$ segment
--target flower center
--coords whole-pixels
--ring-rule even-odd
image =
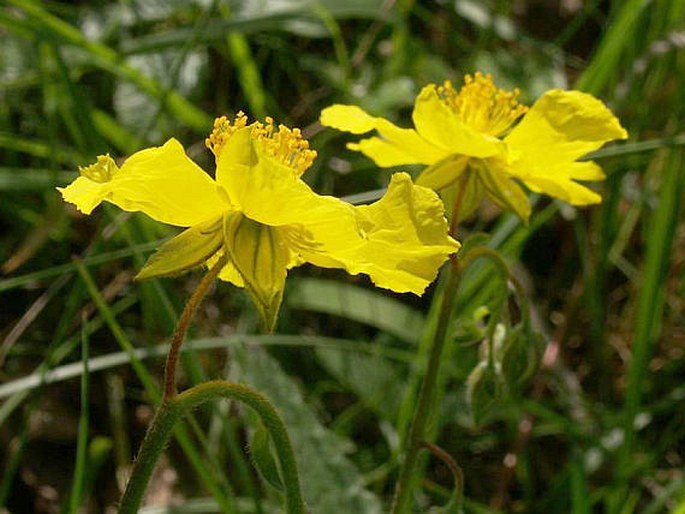
[[[528,110],[527,106],[519,104],[517,99],[520,94],[519,90],[508,91],[496,88],[491,75],[478,72],[473,76],[466,74],[464,80],[464,84],[458,93],[450,81],[445,81],[443,85],[438,87],[438,93],[445,102],[462,121],[477,131],[491,135],[498,136],[505,132],[515,120]]]
[[[276,129],[272,117],[266,117],[264,123],[256,121],[250,125],[253,141],[259,141],[263,150],[272,158],[282,164],[294,170],[298,176],[308,169],[316,157],[317,153],[309,148],[309,142],[303,137],[300,129],[296,128],[291,129],[281,124]],[[206,141],[206,145],[217,157],[228,139],[238,130],[247,126],[247,116],[242,112],[238,112],[232,124],[225,116],[216,119],[214,123],[214,129]]]
[[[84,176],[93,181],[99,183],[104,183],[109,182],[118,171],[119,169],[114,160],[107,154],[98,156],[96,163],[85,167],[79,167],[79,171],[80,175]]]

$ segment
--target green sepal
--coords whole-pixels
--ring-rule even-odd
[[[456,219],[463,221],[468,218],[479,206],[485,192],[483,184],[479,178],[477,173],[473,172],[469,166],[465,172],[461,174],[457,180],[448,187],[440,191],[441,197],[445,206],[448,219],[454,219],[454,207],[458,202],[459,211]]]
[[[179,274],[204,264],[208,258],[218,251],[223,243],[223,234],[221,228],[221,218],[217,218],[189,228],[163,244],[150,257],[139,273],[135,276],[136,280]]]
[[[502,172],[492,169],[486,165],[477,165],[477,170],[478,176],[489,198],[499,207],[503,210],[514,212],[519,217],[527,224],[531,211],[530,203],[528,197],[519,185],[512,179]]]
[[[261,420],[257,420],[257,427],[254,433],[250,447],[250,451],[254,465],[264,480],[279,491],[284,492],[284,487],[283,482],[280,475],[278,466],[273,456],[271,445],[271,439]]]
[[[456,155],[452,155],[425,168],[420,174],[415,181],[416,185],[420,185],[438,191],[451,186],[456,181],[460,179],[465,171],[470,158],[468,156]]]
[[[275,326],[283,294],[289,259],[289,252],[281,240],[276,228],[265,225],[252,220],[235,211],[224,216],[223,229],[226,247],[232,262],[244,280],[246,288],[259,312],[267,331],[272,332]]]

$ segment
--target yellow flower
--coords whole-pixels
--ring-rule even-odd
[[[440,86],[433,84],[424,87],[416,99],[412,115],[415,129],[400,128],[385,119],[371,116],[356,106],[335,105],[325,109],[321,115],[321,124],[356,134],[362,134],[375,129],[379,135],[348,145],[351,149],[360,151],[383,167],[416,164],[428,165],[418,177],[417,183],[440,191],[445,197],[460,203],[460,215],[465,216],[476,208],[484,192],[501,208],[512,210],[526,221],[531,210],[527,198],[515,179],[522,182],[532,191],[545,193],[575,205],[600,203],[600,195],[575,181],[600,180],[606,178],[598,164],[589,161],[578,162],[579,158],[615,139],[625,139],[628,135],[617,119],[601,101],[588,94],[575,91],[549,90],[530,109],[518,103],[519,90],[509,92],[496,88],[490,75],[476,73],[473,77],[466,74],[464,86],[457,92],[449,81]]]
[[[139,151],[126,160],[119,169],[109,156],[100,156],[95,164],[80,169],[81,176],[61,191],[63,198],[88,215],[101,201],[108,201],[127,211],[140,211],[161,222],[189,228],[163,245],[153,254],[136,278],[145,278],[175,274],[205,264],[210,266],[225,255],[229,260],[218,276],[248,290],[269,329],[273,329],[280,304],[288,269],[306,262],[328,268],[343,268],[352,274],[363,273],[369,275],[376,285],[398,292],[422,293],[448,255],[458,250],[459,244],[448,236],[442,203],[431,189],[414,185],[407,174],[399,173],[393,176],[386,195],[372,205],[356,207],[335,198],[316,194],[299,178],[316,156],[298,130],[281,126],[275,128],[271,119],[249,125],[245,116],[240,112],[232,124],[224,117],[218,119],[206,145],[214,152],[217,167],[215,181],[188,158],[179,142],[172,138],[162,146]]]

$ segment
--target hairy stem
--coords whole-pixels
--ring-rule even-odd
[[[283,476],[282,478],[285,488],[287,514],[305,514],[305,507],[300,488],[298,472],[293,450],[283,421],[273,406],[265,397],[246,386],[225,381],[209,381],[193,387],[171,398],[160,406],[148,430],[139,450],[130,478],[121,500],[119,514],[136,514],[138,510],[154,467],[160,455],[168,442],[174,427],[179,420],[193,409],[206,402],[218,398],[226,398],[241,401],[250,407],[258,414],[272,439]]]
[[[176,396],[176,370],[180,353],[180,349],[193,316],[197,308],[228,259],[224,255],[205,275],[187,302],[181,314],[169,348],[165,365],[164,388],[162,403],[164,404]]]

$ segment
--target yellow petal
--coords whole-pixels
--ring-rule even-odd
[[[223,243],[222,219],[218,217],[212,220],[194,226],[184,231],[159,247],[156,251],[148,260],[135,279],[143,279],[178,274],[199,266],[203,264],[218,251]]]
[[[252,183],[253,170],[258,160],[254,147],[250,127],[245,127],[234,132],[228,139],[223,142],[222,150],[217,157],[216,181],[226,193],[231,202],[236,209],[241,209],[244,202],[244,198]]]
[[[475,130],[464,123],[459,117],[440,97],[435,84],[430,84],[422,89],[416,100],[412,116],[418,134],[426,140],[438,147],[448,150],[450,154],[456,154],[475,157],[487,157],[499,154],[505,150],[501,141],[495,137]]]
[[[449,155],[449,150],[442,148],[423,138],[413,129],[400,128],[384,118],[371,116],[358,107],[346,105],[334,105],[323,110],[321,116],[321,124],[356,134],[361,134],[376,129],[380,136],[361,140],[359,143],[348,145],[348,148],[359,151],[376,162],[379,166],[388,167],[409,164],[431,164],[443,159]]]
[[[132,211],[141,211],[157,221],[180,226],[192,226],[212,218],[226,210],[227,206],[217,191],[216,184],[201,168],[188,158],[181,144],[176,139],[171,139],[161,147],[155,147],[138,152],[126,160],[120,171],[112,181],[111,197],[107,199],[125,210]]]
[[[448,226],[444,214],[444,205],[432,189],[414,185],[407,173],[396,173],[392,178],[386,195],[374,204],[358,208],[363,217],[362,227],[366,233],[367,243],[363,249],[363,256],[366,261],[363,272],[370,276],[376,285],[400,292],[411,292],[420,295],[435,278],[440,267],[450,254],[457,251],[461,245],[447,235]]]
[[[146,149],[133,154],[116,173],[112,174],[108,181],[97,182],[86,176],[80,177],[68,187],[61,190],[65,200],[76,204],[81,211],[88,213],[104,199],[127,211],[141,211],[157,221],[179,226],[192,226],[217,216],[228,208],[217,191],[216,184],[205,172],[189,159],[180,143],[173,138],[162,146]]]
[[[219,279],[232,283],[238,287],[243,288],[245,287],[244,280],[230,260],[223,267],[218,276]],[[214,268],[213,267],[224,254],[224,249],[222,248],[208,259],[206,263],[208,269]],[[222,238],[223,236],[223,226],[222,228]]]
[[[104,201],[109,193],[109,184],[96,182],[84,176],[80,176],[67,186],[63,188],[57,188],[62,195],[64,200],[69,203],[74,204],[79,211],[87,215],[91,213],[102,201]]]
[[[574,205],[588,205],[601,203],[602,198],[599,194],[584,186],[571,180],[557,179],[549,177],[536,177],[525,181],[526,184],[533,192],[544,193]]]
[[[259,142],[252,139],[249,128],[237,132],[227,141],[219,156],[217,174],[217,179],[225,190],[233,203],[250,219],[271,226],[282,226],[300,223],[314,209],[328,209],[333,206],[333,213],[340,201],[331,197],[321,197],[312,191],[307,184],[300,179],[297,173],[261,150]]]
[[[229,282],[241,288],[245,288],[245,283],[243,278],[233,264],[234,263],[228,262],[222,269],[218,276],[218,278],[224,281]],[[208,262],[208,267],[211,268],[211,266]]]
[[[282,297],[287,271],[287,266],[290,260],[289,252],[275,229],[249,219],[240,213],[235,212],[225,215],[223,225],[226,248],[233,264],[242,277],[246,287],[258,310],[268,331],[272,331],[275,325]]]
[[[593,161],[586,161],[584,162],[574,162],[567,165],[568,171],[568,175],[574,179],[579,180],[598,181],[606,179],[606,176],[601,167]]]
[[[376,122],[377,118],[373,117],[357,106],[337,104],[326,108],[320,113],[320,120],[321,124],[341,131],[349,132],[353,134],[362,134],[370,131],[376,128]]]
[[[367,242],[366,235],[360,225],[362,221],[356,207],[332,197],[314,195],[307,202],[308,209],[293,224],[278,227],[284,242],[299,259],[299,263],[308,262],[320,267],[346,269],[350,274],[365,273],[366,259],[363,255],[363,249]]]
[[[532,190],[540,191],[576,204],[594,203],[599,196],[582,186],[573,183],[571,179],[586,180],[601,180],[605,176],[596,164],[589,162],[579,163],[575,161],[584,155],[599,148],[608,141],[627,138],[627,133],[618,120],[601,101],[588,94],[575,91],[552,90],[543,95],[505,139],[510,149],[509,172],[522,179]]]

